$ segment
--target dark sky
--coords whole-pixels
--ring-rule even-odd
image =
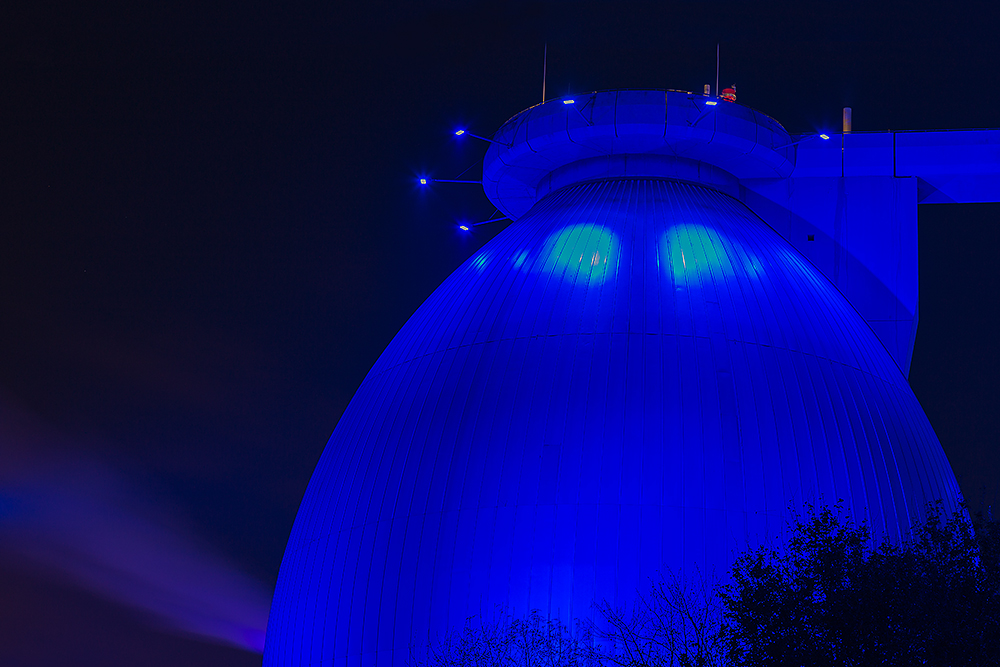
[[[723,84],[737,82],[741,101],[778,119],[791,132],[838,129],[841,106],[853,106],[855,130],[1000,127],[1000,86],[989,77],[1000,70],[994,3],[922,3],[596,2],[313,3],[175,3],[10,3],[0,14],[0,665],[255,665],[260,655],[205,638],[253,648],[266,606],[298,503],[321,450],[349,399],[384,346],[430,291],[503,224],[477,228],[472,238],[456,234],[455,220],[483,220],[494,210],[475,186],[439,185],[429,192],[413,187],[416,174],[476,177],[485,145],[450,136],[458,123],[488,135],[512,114],[540,100],[542,46],[548,42],[550,95],[620,87],[696,89],[714,80],[715,44],[721,43]],[[1000,471],[996,337],[1000,288],[1000,204],[920,207],[921,303],[911,381],[968,496],[996,501]]]

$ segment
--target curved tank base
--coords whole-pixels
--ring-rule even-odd
[[[657,178],[618,178],[571,185],[550,193],[460,267],[414,314],[375,364],[339,422],[308,487],[284,557],[268,627],[264,665],[404,665],[412,649],[502,605],[517,615],[536,609],[565,622],[591,616],[595,600],[625,604],[660,571],[725,573],[738,551],[782,534],[792,509],[806,501],[843,502],[854,517],[867,520],[878,536],[900,539],[930,501],[941,499],[952,508],[959,490],[941,447],[900,370],[865,322],[828,280],[742,204],[723,193],[700,186]]]

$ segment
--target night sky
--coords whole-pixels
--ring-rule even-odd
[[[503,222],[460,234],[457,222],[484,220],[494,211],[477,186],[440,184],[420,191],[416,176],[477,178],[485,144],[450,134],[459,125],[488,136],[511,115],[541,100],[542,45],[548,42],[549,95],[615,88],[697,89],[715,80],[715,43],[721,43],[721,84],[737,83],[740,102],[776,117],[790,132],[839,131],[841,107],[850,105],[857,131],[1000,127],[996,3],[934,4],[701,2],[563,2],[311,3],[168,3],[158,0],[141,3],[10,3],[0,19],[0,665],[257,665],[269,598],[298,503],[323,446],[369,367],[411,313],[452,270],[503,227]],[[920,321],[910,380],[972,504],[996,502],[1000,488],[997,327],[1000,316],[1000,205],[920,206]]]

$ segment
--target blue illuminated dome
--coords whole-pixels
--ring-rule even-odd
[[[535,609],[566,622],[591,616],[595,600],[624,605],[660,571],[724,573],[739,550],[781,534],[793,508],[805,501],[843,501],[855,517],[868,520],[875,533],[898,541],[936,498],[951,507],[959,491],[948,462],[898,363],[854,304],[811,261],[738,199],[740,179],[789,177],[797,152],[777,122],[736,104],[705,106],[700,96],[661,92],[543,104],[513,118],[497,134],[483,169],[487,195],[516,221],[462,265],[420,306],[374,365],[336,427],[306,492],[282,564],[268,628],[264,665],[404,665],[415,648],[503,605],[517,616]],[[602,103],[619,109],[603,121]]]

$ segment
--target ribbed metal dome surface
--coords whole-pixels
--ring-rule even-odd
[[[340,420],[308,487],[284,557],[268,627],[264,665],[403,665],[411,648],[500,604],[521,615],[534,608],[567,621],[591,615],[595,598],[624,604],[661,569],[725,572],[737,551],[783,531],[791,508],[809,500],[844,501],[855,517],[868,519],[877,534],[898,538],[920,516],[926,502],[941,498],[951,508],[959,490],[941,447],[904,377],[865,322],[831,283],[741,203],[714,190],[666,179],[616,179],[571,185],[547,196],[459,268],[413,315],[376,363]]]

